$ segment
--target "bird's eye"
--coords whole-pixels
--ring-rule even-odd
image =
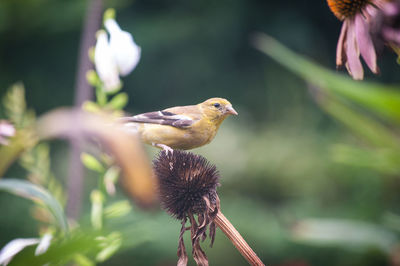
[[[214,107],[219,108],[220,106],[220,104],[219,103],[215,103],[214,106]]]

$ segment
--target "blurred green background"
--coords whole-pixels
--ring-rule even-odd
[[[126,111],[134,114],[177,105],[195,104],[211,97],[224,97],[231,101],[240,116],[227,118],[212,144],[195,150],[217,165],[222,177],[219,192],[222,210],[267,265],[400,265],[393,262],[396,252],[400,222],[398,152],[393,155],[393,167],[368,167],[372,157],[360,150],[353,157],[361,158],[359,163],[346,163],[346,158],[331,151],[336,147],[361,146],[373,153],[374,147],[350,128],[340,123],[340,119],[316,103],[310,93],[306,82],[254,48],[250,41],[252,34],[259,32],[267,33],[298,53],[309,57],[329,69],[335,70],[335,50],[341,24],[330,12],[325,1],[309,1],[303,0],[287,2],[252,0],[191,1],[153,0],[116,0],[104,2],[105,7],[116,7],[117,20],[123,29],[132,33],[138,45],[142,46],[142,58],[134,72],[125,78],[123,91],[129,94],[130,100]],[[0,5],[0,95],[4,94],[9,86],[20,80],[25,84],[28,106],[40,114],[60,106],[71,106],[73,102],[79,43],[87,2],[80,0],[1,0]],[[108,226],[122,230],[124,238],[123,249],[101,265],[175,265],[180,223],[161,211],[144,212],[135,208],[125,220]],[[30,214],[31,202],[0,192],[0,247],[16,237],[36,237],[37,224]],[[217,238],[213,248],[205,248],[211,265],[247,265],[245,261],[221,232],[217,230]],[[400,77],[394,55],[387,51],[378,51],[381,74],[373,78],[366,69],[367,80],[383,83],[399,83]],[[301,236],[309,218],[328,219],[334,224],[323,229],[323,234],[333,230],[334,241],[317,241]],[[53,171],[63,184],[67,175],[67,144],[55,142],[52,146]],[[398,142],[399,124],[373,115],[371,119],[375,119],[390,131]],[[87,178],[83,219],[89,215],[89,192],[95,183],[90,174]],[[17,166],[13,166],[5,176],[23,176],[24,172]],[[153,157],[156,151],[149,147],[149,156]],[[365,233],[356,234],[361,227]],[[126,197],[121,193],[116,198]]]

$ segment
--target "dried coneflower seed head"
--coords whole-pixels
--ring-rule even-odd
[[[219,174],[215,166],[211,164],[203,157],[189,152],[174,150],[172,154],[164,151],[160,152],[158,156],[153,162],[155,173],[159,182],[159,194],[162,207],[170,214],[178,219],[184,219],[189,213],[194,214],[200,214],[206,212],[208,207],[204,197],[208,199],[212,205],[215,205],[217,196],[216,191],[218,184]]]
[[[211,164],[203,157],[189,152],[175,150],[172,152],[161,151],[153,163],[155,172],[159,182],[159,195],[162,207],[169,213],[176,218],[181,220],[181,230],[179,238],[177,254],[179,258],[177,266],[186,266],[188,259],[183,238],[185,231],[190,230],[192,246],[192,255],[197,264],[203,266],[208,266],[208,260],[206,255],[200,245],[200,240],[204,241],[207,237],[206,232],[208,227],[212,245],[215,237],[216,227],[214,220],[219,212],[219,199],[216,190],[218,185],[219,175],[215,166]],[[190,227],[186,227],[187,220],[189,220]]]
[[[198,266],[207,266],[209,265],[207,256],[200,246],[200,241],[204,241],[207,237],[207,229],[209,229],[209,235],[212,247],[215,237],[217,224],[221,229],[229,238],[251,265],[264,265],[254,252],[221,212],[219,199],[216,189],[218,185],[219,175],[215,166],[211,164],[203,157],[189,152],[175,150],[172,152],[161,151],[158,156],[153,162],[154,170],[159,182],[159,195],[163,208],[174,217],[181,220],[181,227],[178,244],[177,254],[178,258],[177,266],[186,266],[188,262],[188,258],[183,238],[185,231],[190,231],[191,236],[192,252],[193,258]],[[189,227],[186,226],[187,222],[191,223]]]
[[[327,0],[330,9],[339,20],[343,20],[348,17],[354,16],[357,12],[361,12],[365,5],[370,3],[372,1],[368,0]]]

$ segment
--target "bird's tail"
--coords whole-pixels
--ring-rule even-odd
[[[126,129],[128,132],[133,133],[138,133],[139,127],[138,129],[139,125],[138,124],[132,121],[131,117],[120,117],[119,119],[118,117],[118,122],[122,124],[125,130]]]

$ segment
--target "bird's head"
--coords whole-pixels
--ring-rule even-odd
[[[221,122],[229,115],[238,115],[238,113],[233,109],[232,105],[228,100],[221,98],[212,98],[207,100],[200,104],[201,107],[204,114],[210,118],[210,120],[216,120]]]

